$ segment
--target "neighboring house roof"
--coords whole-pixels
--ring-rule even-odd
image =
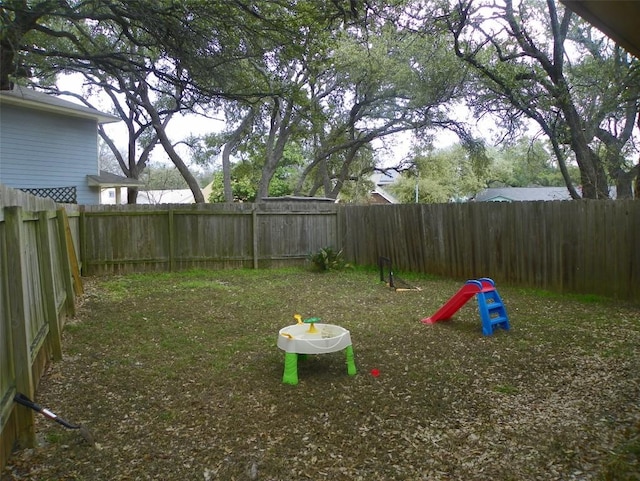
[[[376,186],[371,193],[372,198],[375,203],[384,203],[395,204],[399,203],[397,199],[383,188]]]
[[[208,202],[213,190],[213,181],[211,181],[211,182],[201,189],[202,191],[205,202]]]
[[[371,192],[372,201],[375,203],[382,203],[397,204],[398,201],[386,188],[391,185],[400,177],[400,173],[395,168],[383,171],[377,171],[369,178],[374,184],[374,188]]]
[[[506,187],[504,188],[489,188],[480,192],[473,197],[470,201],[483,202],[493,201],[496,202],[529,201],[543,201],[566,200],[571,200],[567,187],[526,187],[522,188],[512,187]]]
[[[377,186],[384,187],[392,184],[400,177],[400,173],[394,169],[389,169],[387,170],[374,172],[369,179]]]
[[[20,86],[15,86],[13,90],[6,90],[0,91],[0,103],[19,105],[38,110],[60,113],[65,115],[91,119],[95,119],[99,123],[106,123],[117,122],[121,120],[119,117],[104,113],[92,108],[88,107],[28,88]]]
[[[196,203],[193,194],[190,189],[175,189],[173,190],[139,190],[137,198],[137,204],[187,204]]]

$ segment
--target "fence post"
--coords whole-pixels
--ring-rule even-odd
[[[50,232],[49,215],[48,211],[38,211],[39,236],[41,259],[41,266],[40,270],[42,278],[42,288],[47,321],[49,326],[50,337],[53,356],[54,360],[58,361],[62,359],[61,334],[60,323],[56,299],[51,251],[52,241],[52,237]]]
[[[66,210],[63,208],[58,210],[58,219],[62,226],[65,240],[63,245],[67,248],[69,263],[73,280],[73,286],[76,296],[80,296],[83,294],[83,290],[78,259],[67,215]]]
[[[168,213],[168,224],[169,260],[169,271],[174,273],[175,269],[175,242],[174,237],[175,237],[174,214],[174,210],[169,206]]]
[[[258,270],[259,264],[259,243],[258,239],[259,235],[258,229],[259,231],[258,220],[257,207],[254,203],[251,213],[252,213],[252,235],[253,257],[253,268]]]
[[[11,274],[13,280],[8,285],[9,318],[11,325],[11,333],[16,390],[33,399],[35,388],[32,367],[30,347],[27,330],[27,316],[29,312],[25,291],[26,263],[24,248],[25,241],[22,208],[18,206],[5,207],[5,225],[7,272]],[[19,444],[23,447],[34,447],[36,443],[34,411],[22,406],[16,406],[16,423]]]
[[[343,206],[338,205],[335,211],[336,233],[336,250],[340,252],[340,251],[344,251],[345,243],[343,237],[343,224],[342,226],[343,218]]]
[[[82,274],[86,275],[88,270],[85,264],[85,260],[87,257],[87,251],[86,253],[88,242],[87,244],[86,221],[86,214],[85,207],[87,206],[81,205],[79,212],[79,226],[78,231],[79,237],[79,260],[81,267],[81,276]],[[116,189],[117,193],[120,189]]]

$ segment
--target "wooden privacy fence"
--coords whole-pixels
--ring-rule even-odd
[[[332,203],[308,202],[270,202],[257,204],[231,204],[132,206],[86,206],[82,212],[81,235],[83,273],[90,275],[143,271],[169,271],[193,268],[207,268],[275,267],[303,262],[307,255],[327,246],[335,246],[340,238],[337,206]]]
[[[258,204],[171,206],[86,206],[81,217],[82,256],[84,272],[89,275],[154,270],[176,270],[189,268],[272,267],[302,262],[308,255],[325,247],[342,248],[346,261],[360,265],[376,266],[379,256],[391,258],[396,269],[459,279],[490,277],[501,283],[567,292],[591,294],[628,299],[640,299],[640,201],[584,201],[495,203],[419,204],[359,206],[304,202],[278,202]]]
[[[4,465],[17,440],[21,446],[31,446],[35,444],[34,412],[18,406],[13,400],[17,391],[33,397],[40,378],[49,359],[62,359],[61,336],[65,317],[74,313],[74,296],[80,294],[79,271],[73,271],[76,250],[79,213],[71,205],[68,212],[54,203],[36,199],[26,194],[17,194],[0,185],[0,470]]]
[[[591,294],[630,300],[640,300],[640,202],[632,200],[604,201],[582,201],[535,202],[344,206],[341,215],[344,233],[342,247],[348,261],[363,265],[375,265],[379,256],[390,257],[397,270],[425,273],[462,280],[489,276],[498,282],[511,285],[538,288],[560,292]]]

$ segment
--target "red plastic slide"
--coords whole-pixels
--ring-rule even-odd
[[[462,286],[458,292],[454,295],[432,316],[422,319],[422,322],[426,324],[433,324],[439,321],[450,319],[467,301],[479,292],[484,292],[495,289],[493,282],[489,278],[485,278],[478,280],[469,280]]]

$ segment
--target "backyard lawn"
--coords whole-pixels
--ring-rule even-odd
[[[94,434],[96,445],[91,447],[78,433],[37,416],[38,448],[16,451],[0,477],[4,480],[507,480],[640,480],[640,306],[585,296],[566,296],[497,285],[510,318],[511,330],[483,337],[476,302],[473,298],[449,321],[427,326],[419,321],[435,312],[464,282],[402,275],[421,291],[395,292],[383,284],[374,270],[348,270],[320,273],[294,268],[275,270],[202,271],[85,279],[85,299],[64,330],[64,360],[52,365],[41,382],[36,400],[67,420],[85,425]],[[349,377],[343,352],[309,356],[299,362],[299,384],[283,384],[284,352],[276,347],[279,329],[295,323],[294,314],[342,326],[350,331],[358,373]]]

